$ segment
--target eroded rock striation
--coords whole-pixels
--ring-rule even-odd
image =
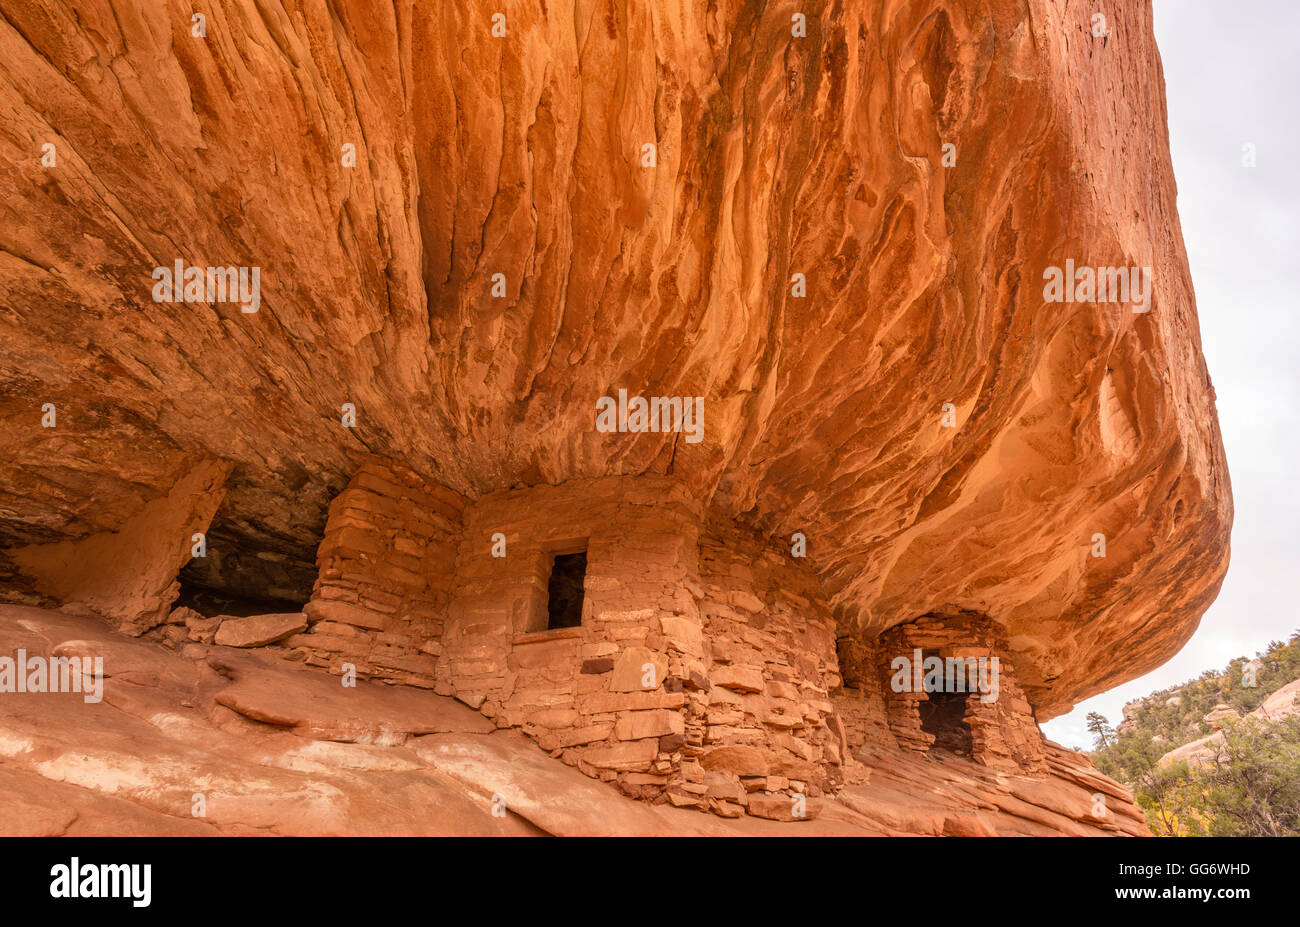
[[[1100,26],[1085,3],[1020,2],[850,5],[576,2],[491,10],[389,3],[214,3],[200,16],[143,2],[46,6],[0,1],[0,334],[0,575],[8,601],[111,623],[191,661],[263,646],[328,682],[386,682],[456,699],[559,770],[561,762],[646,802],[777,821],[895,805],[886,783],[913,779],[951,814],[876,816],[880,832],[992,832],[1015,807],[1048,831],[1073,832],[1062,781],[1114,797],[1108,830],[1142,831],[1124,791],[1041,738],[1036,723],[1164,661],[1188,639],[1226,571],[1232,499],[1175,205],[1160,68],[1147,3],[1111,3]],[[997,692],[930,690],[910,669],[931,659],[997,671]],[[491,748],[431,747],[419,755],[458,781],[487,781],[500,739]],[[240,709],[234,693],[205,702],[209,720]],[[1072,275],[1063,296],[1044,288],[1065,267]],[[942,786],[958,762],[963,785]]]

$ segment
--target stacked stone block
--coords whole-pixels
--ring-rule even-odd
[[[929,698],[925,692],[894,692],[890,684],[893,674],[890,661],[899,656],[911,658],[918,648],[925,657],[998,658],[999,682],[997,700],[985,703],[975,694],[967,698],[964,720],[972,734],[972,759],[989,767],[1035,775],[1047,774],[1045,746],[1032,709],[1016,681],[1014,665],[998,625],[973,612],[959,612],[952,615],[930,615],[893,628],[881,635],[877,649],[879,679],[890,727],[900,747],[927,752],[936,738],[922,728],[919,703]]]
[[[857,757],[870,748],[897,749],[899,745],[890,728],[877,676],[878,653],[874,643],[863,641],[855,637],[843,637],[836,641],[842,679],[842,686],[831,694],[836,711],[836,717],[843,728],[848,757]]]
[[[685,733],[683,710],[688,694],[706,684],[700,621],[695,594],[697,505],[676,481],[652,477],[576,481],[557,487],[534,487],[484,496],[467,510],[452,604],[438,669],[438,691],[462,699],[503,727],[519,727],[558,758],[592,776],[613,783],[630,795],[684,805],[702,805],[703,772],[684,759]],[[583,547],[587,553],[583,619],[580,627],[545,630],[547,580],[554,555]],[[504,536],[504,556],[493,556],[494,537]]]
[[[1012,771],[1044,769],[1042,739],[994,625],[978,616],[926,617],[869,642],[837,635],[816,575],[787,548],[731,523],[704,525],[700,502],[668,476],[610,477],[498,492],[469,501],[391,462],[368,458],[330,508],[314,594],[305,611],[311,626],[287,642],[294,656],[340,674],[350,663],[358,676],[429,688],[464,701],[503,728],[518,728],[556,758],[637,798],[734,816],[745,814],[784,820],[815,815],[814,799],[853,780],[854,755],[873,748],[928,750],[934,738],[921,729],[917,703],[925,695],[889,692],[888,661],[898,652],[1001,657],[1000,701],[967,712],[976,760]],[[586,551],[583,615],[578,627],[547,628],[548,579],[556,555]]]
[[[746,811],[757,816],[791,819],[796,795],[816,797],[841,785],[845,738],[835,718],[830,692],[840,686],[833,619],[822,605],[817,579],[789,551],[732,525],[712,531],[700,544],[700,580],[705,590],[701,604],[710,687],[687,705],[687,737],[706,770],[711,810],[725,814]]]
[[[450,595],[463,499],[449,490],[427,483],[406,467],[378,460],[368,460],[359,468],[344,491],[331,503],[324,538],[318,552],[319,575],[310,601],[304,610],[310,624],[308,630],[286,641],[304,661],[342,674],[350,665],[359,677],[433,688]]]

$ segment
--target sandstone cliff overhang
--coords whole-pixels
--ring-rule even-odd
[[[231,469],[210,528],[202,585],[235,594],[306,598],[329,502],[347,483],[361,451],[383,455],[465,495],[608,476],[667,475],[683,483],[713,521],[742,523],[783,545],[800,532],[843,634],[868,636],[927,613],[972,610],[1000,622],[1038,720],[1161,663],[1188,639],[1226,571],[1232,499],[1175,205],[1160,64],[1146,2],[1108,3],[1105,35],[1095,36],[1087,4],[1042,2],[856,4],[806,16],[806,35],[792,36],[793,5],[589,3],[513,7],[500,37],[486,9],[364,1],[324,5],[211,3],[199,36],[187,11],[130,0],[112,4],[6,4],[0,19],[0,541],[9,591],[36,600],[52,587],[24,550],[115,536],[143,509],[211,471]],[[604,434],[593,428],[596,401],[621,389],[638,396],[704,397],[704,439],[690,444],[680,433]],[[1148,312],[1110,303],[1045,303],[1042,272],[1064,264],[1152,269]],[[247,314],[234,302],[154,302],[152,270],[185,264],[260,268],[260,309]]]

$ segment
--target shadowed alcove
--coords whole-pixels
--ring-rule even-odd
[[[941,749],[963,756],[972,757],[973,743],[971,729],[966,720],[967,703],[971,693],[955,692],[929,692],[926,699],[917,704],[922,730],[934,736],[933,749]]]

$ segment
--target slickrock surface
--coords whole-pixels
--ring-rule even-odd
[[[1160,66],[1147,2],[1106,3],[1107,36],[1090,33],[1094,5],[1072,0],[808,5],[806,36],[791,36],[795,3],[570,1],[509,6],[506,35],[493,36],[489,6],[354,0],[331,4],[205,3],[206,37],[191,36],[190,7],[142,1],[50,4],[0,0],[0,566],[8,599],[110,613],[138,629],[163,620],[181,579],[234,596],[306,602],[329,506],[367,451],[395,460],[469,499],[511,488],[614,476],[671,475],[713,524],[746,526],[784,546],[799,531],[841,636],[865,638],[938,609],[977,611],[1001,624],[1024,696],[1040,721],[1163,662],[1187,640],[1227,569],[1231,495],[1175,205]],[[79,788],[148,828],[296,828],[272,809],[197,822],[172,816],[183,803],[137,804],[149,778],[222,766],[221,746],[171,740],[210,724],[180,712],[174,722],[130,722],[172,760],[116,759],[47,723],[9,740],[13,757],[48,756],[6,776],[48,773],[52,810]],[[457,784],[416,772],[303,773],[272,764],[257,775],[300,779],[331,816],[310,826],[324,832],[366,819],[346,777],[389,776],[461,797],[456,827],[526,830],[522,820],[487,818]],[[1149,313],[1114,304],[1044,304],[1041,272],[1064,262],[1153,268]],[[702,442],[674,434],[600,434],[592,428],[596,400],[623,388],[635,395],[704,397]],[[189,264],[260,267],[261,305],[152,302],[152,268]],[[209,519],[207,558],[189,561],[188,517]],[[373,817],[375,829],[417,829],[394,800]],[[90,808],[69,820],[50,810],[48,831],[98,827]],[[185,687],[208,678],[198,662],[182,664]],[[1095,533],[1106,535],[1106,558],[1089,556]],[[356,406],[356,428],[341,425],[342,404]],[[43,405],[57,408],[57,427],[42,428]]]
[[[215,632],[213,641],[219,645],[237,647],[258,647],[281,640],[306,629],[307,623],[303,615],[295,613],[250,616],[242,618],[229,617],[224,619]]]
[[[1186,761],[1190,767],[1219,763],[1219,750],[1225,739],[1221,721],[1225,719],[1260,725],[1282,722],[1300,712],[1300,680],[1294,680],[1271,694],[1255,709],[1242,718],[1234,711],[1227,713],[1212,712],[1206,716],[1207,722],[1213,714],[1217,722],[1211,734],[1180,746],[1161,756],[1158,762],[1159,766],[1166,767],[1181,761]]]
[[[0,835],[207,834],[703,835],[1082,834],[1146,833],[1127,792],[1091,769],[1086,759],[1051,745],[1051,775],[1043,780],[997,773],[964,760],[885,755],[857,769],[861,781],[835,799],[819,799],[814,819],[787,824],[748,816],[734,820],[635,801],[553,759],[515,731],[495,731],[467,706],[432,693],[365,682],[346,689],[339,680],[253,652],[189,643],[176,650],[99,628],[84,618],[22,606],[0,606],[0,653],[103,655],[106,664],[132,668],[106,684],[101,703],[87,703],[79,693],[0,696]],[[1107,794],[1105,819],[1091,818],[1096,792]]]

